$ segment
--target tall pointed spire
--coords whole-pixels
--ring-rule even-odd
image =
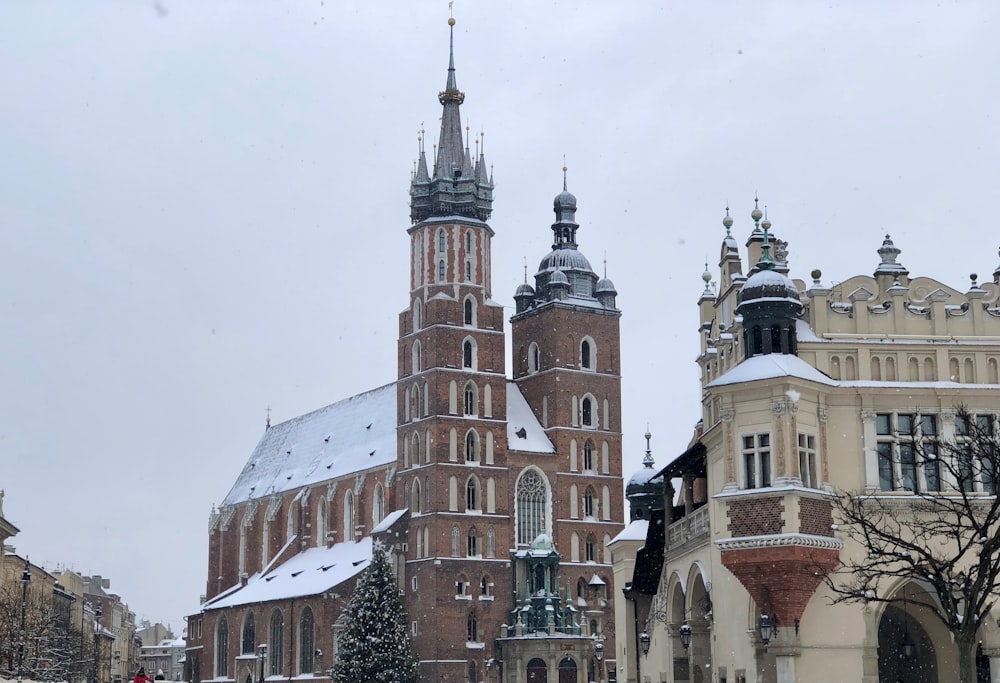
[[[460,109],[466,95],[457,88],[454,52],[454,31],[455,19],[451,16],[448,21],[449,27],[449,62],[445,89],[438,94],[438,99],[443,108],[437,146],[435,150],[433,172],[427,178],[420,173],[420,165],[411,185],[411,220],[416,223],[431,217],[458,215],[471,217],[484,221],[488,220],[492,210],[492,179],[487,180],[481,153],[478,164],[473,165],[467,139],[463,139]]]

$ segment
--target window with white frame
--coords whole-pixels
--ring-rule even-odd
[[[477,478],[473,476],[468,479],[466,489],[466,511],[479,511],[480,507],[480,486]]]
[[[595,366],[594,342],[589,338],[585,338],[581,343],[580,348],[580,365],[581,369],[593,370]]]
[[[893,491],[925,492],[941,490],[941,474],[936,445],[938,426],[937,415],[920,415],[912,413],[877,413],[876,418],[876,447],[880,490]]]
[[[464,415],[478,415],[478,391],[475,383],[470,380],[464,387]]]
[[[529,346],[528,355],[528,369],[529,373],[534,374],[540,370],[540,348],[536,342],[532,342]]]
[[[589,439],[584,443],[583,454],[583,469],[586,471],[590,471],[594,470],[594,443]]]
[[[800,476],[803,486],[810,488],[819,488],[819,483],[817,465],[817,460],[816,439],[815,435],[804,433],[798,433],[798,452]]]
[[[440,229],[438,233],[438,251],[442,253],[446,251],[446,233],[444,229]]]
[[[594,398],[587,396],[581,400],[581,422],[583,427],[591,428],[596,426],[595,423],[595,419]]]
[[[771,460],[770,433],[759,433],[742,436],[742,447],[744,483],[744,488],[750,489],[771,487]]]
[[[980,492],[996,494],[997,488],[995,478],[996,465],[990,462],[989,454],[977,453],[977,445],[996,439],[996,416],[988,414],[971,414],[967,416],[955,415],[955,433],[956,443],[959,449],[959,465],[958,470],[960,487],[967,492]]]
[[[476,557],[480,555],[479,541],[475,527],[474,527],[469,530],[467,537],[467,556],[472,557]]]

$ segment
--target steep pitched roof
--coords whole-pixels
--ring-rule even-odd
[[[396,456],[396,384],[392,383],[338,402],[273,426],[266,430],[222,505],[232,505],[251,499],[289,490],[395,462]]]
[[[248,580],[246,586],[226,593],[204,604],[202,609],[209,610],[320,594],[332,589],[363,571],[370,563],[372,552],[372,541],[369,536],[358,542],[337,543],[331,547],[312,548],[295,555],[285,562],[262,575],[256,574]]]

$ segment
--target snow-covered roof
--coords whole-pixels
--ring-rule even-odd
[[[647,534],[649,521],[646,519],[638,519],[631,522],[617,535],[612,539],[611,543],[618,541],[645,541]]]
[[[396,458],[396,384],[392,383],[338,402],[273,426],[266,430],[223,503],[229,505],[312,484],[393,462]]]
[[[748,358],[708,384],[708,388],[729,385],[745,382],[783,377],[793,377],[836,387],[839,383],[821,372],[797,356],[786,354],[766,354]]]
[[[507,385],[507,442],[509,450],[522,452],[545,453],[555,453],[555,448],[523,396],[518,386],[512,381],[508,380]]]
[[[317,595],[332,589],[362,572],[370,563],[372,552],[372,541],[369,535],[358,542],[337,543],[331,547],[311,548],[295,555],[285,562],[263,575],[257,574],[249,579],[247,585],[232,593],[205,603],[202,609],[209,610],[307,596]]]
[[[392,525],[406,513],[406,509],[400,509],[392,512],[385,516],[381,522],[372,529],[371,533],[373,534],[388,531],[392,526]]]

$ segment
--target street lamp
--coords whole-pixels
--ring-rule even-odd
[[[267,651],[268,647],[266,643],[263,643],[258,645],[258,652],[257,657],[259,661],[259,676],[258,683],[263,683],[264,679],[264,669],[267,656]]]
[[[762,643],[766,647],[775,634],[775,622],[766,614],[761,614],[759,618],[759,632]]]
[[[690,647],[692,636],[691,626],[686,623],[680,626],[679,631],[679,638],[682,646],[686,651]]]
[[[598,640],[595,644],[595,655],[598,662],[600,662],[603,660],[604,652],[604,645],[602,641]]]
[[[100,665],[100,633],[101,627],[100,623],[102,615],[102,611],[100,605],[98,604],[95,611],[95,631],[94,635],[95,647],[95,666],[94,679],[95,683],[99,683],[100,677],[100,673],[99,669]]]
[[[644,656],[648,655],[650,647],[650,637],[649,633],[644,629],[639,636],[639,640],[641,649]]]
[[[30,566],[28,559],[26,558],[23,572],[20,581],[22,585],[22,598],[20,618],[21,618],[20,629],[19,655],[17,679],[18,683],[21,683],[23,674],[23,665],[26,634],[26,607],[27,591],[30,583],[31,583]]]

